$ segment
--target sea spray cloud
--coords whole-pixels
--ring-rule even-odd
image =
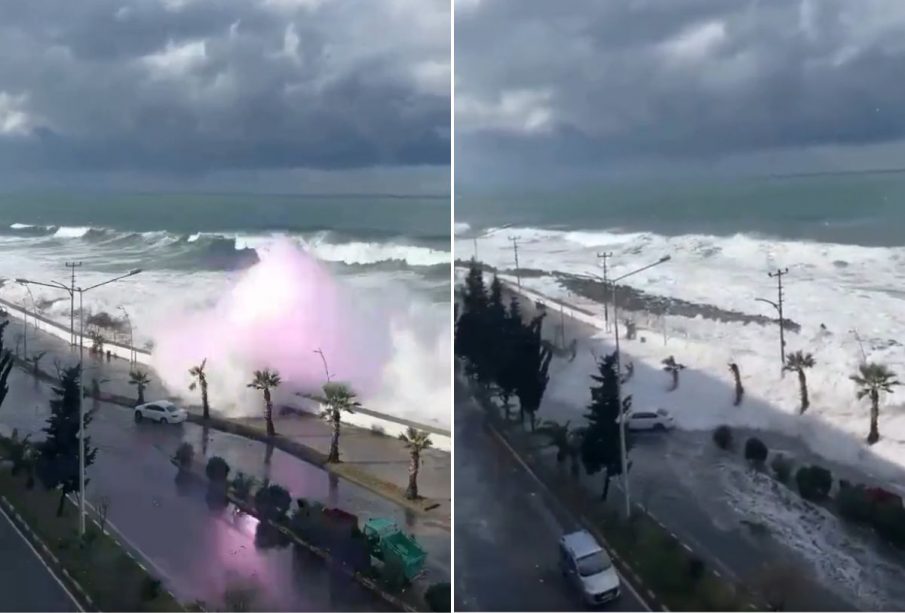
[[[288,239],[280,239],[260,252],[260,262],[241,275],[233,287],[211,306],[176,316],[156,335],[153,365],[167,387],[176,393],[187,394],[189,382],[188,369],[206,358],[208,362],[210,399],[215,408],[234,415],[257,413],[260,409],[257,393],[246,388],[254,369],[269,368],[278,370],[284,385],[274,394],[277,401],[290,399],[295,391],[313,391],[326,379],[323,364],[315,349],[325,352],[332,378],[348,382],[365,398],[380,390],[382,373],[392,354],[390,319],[378,305],[364,304],[353,289],[338,282],[322,264]]]

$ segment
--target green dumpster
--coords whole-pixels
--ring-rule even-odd
[[[363,532],[369,543],[372,557],[384,564],[391,559],[397,561],[403,569],[406,579],[411,581],[420,573],[423,568],[426,557],[426,553],[413,537],[409,536],[402,532],[394,521],[384,518],[371,518],[364,525]]]

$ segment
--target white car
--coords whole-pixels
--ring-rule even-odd
[[[175,424],[184,422],[187,418],[187,413],[185,409],[180,408],[168,401],[163,400],[137,405],[134,410],[135,421],[140,422],[145,419],[154,422]]]
[[[590,605],[598,605],[620,597],[620,579],[607,553],[586,529],[564,535],[559,542],[559,554],[561,570],[579,592],[586,603]]]
[[[629,414],[627,422],[628,429],[632,431],[643,431],[647,430],[662,431],[672,430],[675,426],[675,420],[666,410],[661,408],[654,411],[637,411]]]

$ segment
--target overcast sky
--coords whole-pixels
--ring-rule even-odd
[[[717,171],[767,173],[905,167],[905,0],[568,0],[456,0],[456,180],[461,184],[544,182],[577,175],[598,176],[696,173]]]
[[[450,147],[450,0],[0,0],[0,182],[6,185],[71,183],[176,187],[355,190],[357,186],[387,191],[422,190],[448,192]]]

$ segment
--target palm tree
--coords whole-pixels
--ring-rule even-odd
[[[277,388],[282,383],[278,372],[267,369],[254,371],[252,383],[247,384],[247,388],[252,388],[263,391],[265,406],[265,415],[267,432],[267,436],[271,437],[276,435],[272,417],[272,407],[271,389]]]
[[[203,416],[205,420],[209,419],[209,411],[208,392],[206,374],[204,370],[206,365],[206,357],[200,365],[194,366],[189,370],[189,374],[193,377],[193,381],[189,387],[190,391],[194,391],[196,387],[200,386],[202,398]]]
[[[566,421],[564,425],[552,420],[545,420],[541,427],[536,431],[549,437],[551,446],[555,446],[557,449],[556,459],[557,463],[561,463],[565,460],[569,453],[570,447],[570,421]]]
[[[145,372],[136,370],[131,370],[129,377],[129,384],[137,387],[138,398],[136,404],[140,405],[145,403],[144,395],[144,390],[149,385],[151,380],[149,375]]]
[[[405,433],[400,434],[398,438],[402,441],[410,453],[409,482],[405,494],[408,499],[415,500],[419,498],[417,480],[420,468],[421,454],[422,451],[432,446],[432,442],[430,439],[430,433],[409,426]]]
[[[741,404],[744,394],[744,389],[741,380],[739,367],[736,362],[732,362],[728,365],[733,376],[735,385],[735,398],[734,405],[737,406]]]
[[[799,381],[801,403],[800,414],[804,414],[809,407],[809,399],[805,369],[813,368],[815,365],[815,359],[811,353],[805,353],[801,351],[796,351],[788,356],[783,370],[797,372]]]
[[[356,399],[356,394],[344,383],[329,381],[322,386],[323,396],[311,396],[311,398],[319,402],[322,406],[321,416],[329,421],[332,426],[332,434],[330,448],[326,462],[335,463],[340,462],[339,445],[342,412],[354,413],[361,405]]]
[[[685,368],[685,365],[676,362],[673,356],[670,356],[661,362],[664,366],[663,370],[671,374],[673,383],[672,388],[668,391],[672,391],[678,388],[679,384],[679,372]]]
[[[893,387],[901,384],[896,378],[895,374],[886,365],[877,363],[866,363],[859,366],[859,374],[850,377],[859,387],[856,396],[860,400],[869,395],[871,402],[870,425],[870,431],[866,442],[872,445],[879,440],[878,422],[879,410],[879,392],[893,393]]]

